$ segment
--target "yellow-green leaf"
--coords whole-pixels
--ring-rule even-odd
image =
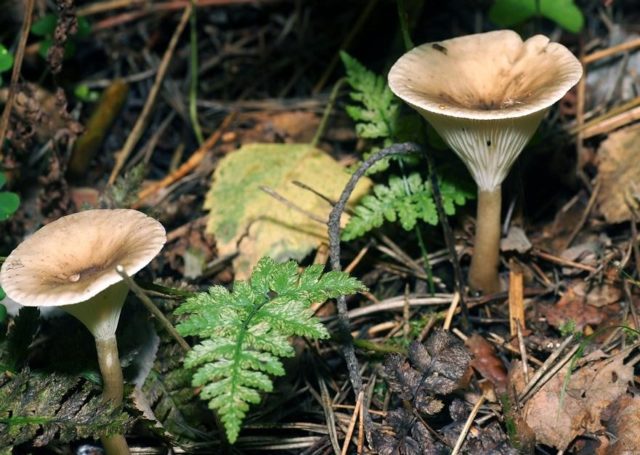
[[[207,231],[215,235],[220,256],[239,250],[239,254],[234,262],[237,280],[248,277],[253,266],[264,256],[269,256],[278,261],[289,259],[301,259],[320,244],[327,241],[327,226],[281,203],[260,189],[261,185],[270,188],[298,207],[326,221],[331,207],[326,201],[312,193],[295,185],[292,181],[300,181],[333,200],[338,198],[350,176],[340,164],[323,151],[306,144],[250,144],[222,159],[213,176],[213,181],[205,202],[205,209],[209,210]],[[369,179],[361,179],[350,202],[354,202],[366,193],[371,185]]]

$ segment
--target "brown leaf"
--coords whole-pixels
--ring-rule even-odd
[[[624,356],[620,355],[607,359],[598,359],[604,354],[600,351],[596,351],[584,359],[584,366],[572,373],[565,388],[565,379],[568,373],[568,366],[566,366],[540,389],[526,404],[523,411],[524,418],[528,426],[535,432],[538,442],[564,450],[575,437],[588,432],[593,433],[604,429],[601,423],[602,412],[616,399],[626,392],[628,384],[633,378],[633,366],[623,364]]]
[[[445,395],[450,393],[457,389],[459,383],[463,378],[470,364],[471,356],[461,341],[447,331],[438,330],[431,335],[423,346],[420,342],[412,342],[409,348],[409,359],[416,369],[425,375],[424,386],[434,393]]]
[[[596,199],[597,207],[609,223],[618,223],[632,219],[627,203],[636,198],[640,189],[637,182],[640,182],[640,162],[637,158],[637,151],[640,146],[640,124],[636,124],[611,134],[600,146],[598,154],[599,163],[597,180],[601,188]]]
[[[385,420],[386,424],[392,427],[394,434],[388,434],[381,431],[374,433],[373,438],[374,446],[377,453],[381,455],[435,455],[443,453],[444,447],[441,443],[434,441],[428,430],[420,420],[404,409],[400,408],[395,410],[389,411]]]
[[[620,287],[605,283],[596,284],[589,286],[589,284],[583,281],[580,281],[572,288],[576,295],[580,297],[586,298],[586,303],[593,306],[598,307],[606,306],[619,301],[622,296],[622,291]]]
[[[471,365],[481,376],[491,382],[499,394],[503,393],[506,389],[508,378],[507,372],[502,362],[497,356],[493,345],[487,341],[480,335],[474,334],[466,340],[465,344],[471,352],[473,357]]]
[[[629,395],[623,395],[618,398],[606,411],[609,417],[605,419],[607,431],[611,436],[612,441],[607,448],[606,455],[618,455],[635,454],[640,453],[640,397],[633,397]]]
[[[447,395],[459,388],[468,369],[471,357],[461,341],[446,331],[439,330],[434,332],[424,344],[414,341],[409,348],[409,360],[397,354],[389,355],[384,363],[384,373],[390,388],[404,400],[412,401],[414,406],[419,412],[430,415],[436,414],[442,410],[444,404],[433,395]]]
[[[508,440],[507,436],[498,422],[494,421],[483,427],[477,426],[472,427],[467,436],[461,449],[461,453],[470,454],[512,455],[518,455],[518,450],[510,446]],[[442,430],[443,438],[449,445],[453,447],[457,441],[462,429],[466,422],[466,415],[464,419],[457,419],[453,423],[448,425]]]
[[[419,384],[421,375],[415,369],[410,366],[408,361],[399,354],[391,354],[385,359],[384,366],[384,375],[391,390],[398,394],[401,399],[406,400],[413,400],[414,396]]]
[[[607,318],[602,309],[586,304],[584,298],[578,296],[574,290],[570,287],[555,305],[544,305],[540,307],[540,311],[547,319],[548,324],[554,327],[559,328],[570,321],[574,322],[577,330],[581,330],[588,325],[597,325],[602,323]]]

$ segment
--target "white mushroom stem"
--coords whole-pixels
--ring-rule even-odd
[[[123,400],[123,376],[119,358],[117,342],[115,336],[107,338],[95,340],[99,365],[103,380],[103,400],[112,402],[116,406],[121,405]]]
[[[475,290],[479,290],[486,294],[500,291],[500,284],[498,275],[501,209],[501,187],[499,186],[491,191],[478,190],[477,216],[474,249],[469,274],[469,285]]]
[[[88,300],[77,304],[62,306],[61,308],[71,314],[82,322],[94,336],[98,357],[99,366],[103,379],[103,396],[105,400],[111,401],[116,405],[121,405],[123,398],[123,377],[119,360],[118,349],[115,335],[120,315],[128,290],[127,284],[121,281],[109,287]]]
[[[435,129],[464,162],[477,184],[479,193],[476,239],[469,280],[472,287],[486,293],[498,290],[500,187],[514,162],[539,125],[547,110],[578,82],[582,74],[582,64],[568,49],[544,36],[537,35],[525,41],[514,31],[503,30],[454,38],[421,45],[404,54],[389,71],[389,87],[399,97],[419,112]]]
[[[77,304],[62,306],[63,309],[81,321],[93,335],[95,340],[99,366],[103,380],[103,400],[119,407],[123,401],[123,376],[119,358],[118,348],[115,334],[121,312],[128,290],[127,284],[121,281],[109,287],[88,300]],[[130,453],[126,440],[123,435],[113,435],[100,438],[108,455],[125,455]]]

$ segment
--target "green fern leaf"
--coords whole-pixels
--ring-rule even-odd
[[[189,316],[176,327],[182,335],[199,337],[202,341],[190,350],[183,363],[186,369],[195,369],[192,380],[192,386],[202,387],[200,395],[219,414],[230,442],[235,442],[251,404],[259,403],[262,393],[272,392],[273,386],[271,377],[284,375],[285,371],[280,358],[294,356],[294,350],[289,341],[290,336],[304,336],[317,339],[327,338],[330,334],[310,310],[310,304],[363,290],[364,286],[357,280],[342,272],[323,273],[323,266],[313,265],[301,272],[294,261],[278,264],[270,258],[262,258],[256,266],[249,281],[236,282],[231,292],[221,286],[215,286],[186,300],[174,313]]]
[[[370,71],[355,59],[344,52],[340,52],[341,58],[345,66],[348,82],[353,90],[350,95],[351,99],[359,104],[346,106],[347,113],[356,123],[356,133],[363,138],[374,139],[381,138],[385,139],[390,138],[394,135],[393,129],[400,105],[388,87],[385,79]]]
[[[343,240],[348,241],[362,236],[373,229],[381,227],[385,220],[391,222],[399,221],[403,229],[409,231],[413,229],[418,221],[421,220],[431,225],[437,224],[438,218],[430,182],[424,182],[418,173],[413,173],[405,179],[395,176],[390,177],[387,185],[376,185],[373,189],[373,194],[364,197],[354,211],[354,215],[349,221],[342,234]],[[449,215],[455,214],[455,205],[464,205],[466,200],[473,197],[473,193],[467,191],[464,187],[455,185],[450,181],[440,179],[440,186],[445,212]]]

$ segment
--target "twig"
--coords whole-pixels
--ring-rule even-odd
[[[517,335],[519,324],[525,327],[524,293],[523,274],[523,268],[513,257],[509,262],[510,273],[509,274],[508,304],[509,310],[510,334],[512,338]]]
[[[320,217],[312,212],[301,207],[281,195],[273,189],[264,185],[260,185],[259,189],[267,194],[290,209],[298,212],[309,218],[311,220],[317,222],[321,224],[326,224],[326,220]]]
[[[465,289],[465,283],[455,247],[455,239],[447,218],[443,205],[442,198],[433,160],[430,154],[425,149],[424,154],[426,158],[429,170],[429,174],[432,185],[432,191],[439,219],[442,227],[446,245],[449,251],[450,260],[452,264],[454,272],[456,290],[460,296],[460,306],[462,310],[463,320],[463,325],[466,329],[469,325],[469,319],[468,308],[464,297]]]
[[[361,408],[359,415],[358,424],[357,452],[357,454],[360,455],[363,453],[364,439],[364,426],[363,413]],[[369,402],[365,407],[369,408]],[[373,379],[373,383],[375,383],[375,379]]]
[[[163,81],[174,53],[178,40],[190,18],[193,8],[192,4],[189,2],[185,7],[181,18],[175,30],[158,68],[154,83],[146,100],[143,109],[127,139],[122,149],[117,155],[116,162],[108,181],[109,184],[113,184],[130,154],[142,135],[146,126],[152,109],[162,86]]]
[[[631,123],[640,119],[640,106],[635,107],[602,120],[597,123],[588,126],[584,124],[580,131],[581,136],[584,140],[602,134],[606,134],[614,130]]]
[[[347,203],[359,180],[371,166],[382,159],[394,154],[404,154],[420,152],[420,147],[412,143],[405,143],[392,145],[374,154],[364,161],[351,177],[336,204],[329,215],[328,227],[330,246],[330,259],[332,270],[341,271],[340,254],[340,219]],[[359,371],[358,362],[349,328],[350,324],[346,300],[345,296],[340,296],[337,301],[339,329],[344,336],[343,352],[347,366],[350,380],[356,396],[362,391],[362,378]],[[366,407],[362,408],[366,438],[372,446],[372,437],[373,423]]]
[[[160,2],[150,2],[143,0],[108,0],[106,1],[100,1],[78,8],[77,13],[78,16],[88,16],[121,9],[134,7],[146,12],[151,13],[159,11],[167,11],[181,9],[185,7],[191,0],[172,0]],[[199,0],[195,6],[199,7],[218,6],[223,6],[243,4],[261,4],[276,3],[284,0]]]
[[[330,397],[329,392],[323,377],[319,375],[318,382],[321,393],[320,397],[318,397],[324,412],[330,441],[336,455],[340,453],[340,447],[337,434],[335,414],[333,408],[333,402]],[[309,390],[313,390],[311,386]]]
[[[123,266],[117,264],[116,271],[123,279],[129,288],[142,302],[149,311],[154,315],[169,334],[175,339],[182,349],[186,352],[191,349],[189,345],[162,312],[157,307],[145,293],[126,272]]]
[[[563,266],[568,267],[572,267],[581,270],[587,271],[591,273],[596,273],[597,269],[591,266],[586,265],[582,264],[559,257],[550,254],[536,249],[532,249],[530,253],[531,255],[536,256],[547,261]]]
[[[202,145],[204,140],[200,123],[198,118],[197,105],[198,75],[199,61],[198,50],[196,7],[200,0],[190,0],[190,4],[192,8],[190,20],[190,71],[189,102],[189,115],[192,123],[193,129],[199,145]]]
[[[520,353],[522,361],[522,367],[525,384],[529,382],[528,358],[526,348],[525,341],[524,343],[523,326],[522,321],[516,320],[517,335]]]
[[[467,435],[480,408],[484,403],[485,399],[485,395],[482,395],[472,409],[453,449],[450,455],[457,455],[460,451],[463,445]]]
[[[443,325],[443,329],[448,331],[449,330],[460,301],[460,293],[455,291],[453,298],[446,314],[445,320]]]
[[[547,372],[553,367],[554,363],[574,339],[574,335],[571,335],[546,359],[543,365],[539,368],[531,379],[526,385],[518,397],[521,403],[524,399],[543,376]],[[577,351],[578,344],[574,347]],[[559,363],[563,365],[563,362]]]
[[[586,65],[615,54],[632,50],[636,48],[640,47],[640,38],[637,39],[621,43],[615,46],[605,49],[597,51],[583,57],[581,60],[584,65]]]
[[[364,397],[364,393],[362,390],[358,395],[356,403],[345,437],[341,452],[341,455],[346,455],[348,450],[349,444],[354,431],[358,416],[360,415]]]
[[[585,112],[584,114],[586,93],[587,65],[583,63],[583,75],[577,84],[576,105],[576,123],[578,130],[576,141],[576,174],[579,176],[583,175],[582,163],[583,149],[584,133],[581,131],[585,120]]]
[[[17,89],[18,81],[25,52],[26,45],[32,20],[34,4],[34,0],[27,0],[24,10],[24,20],[21,29],[21,34],[14,61],[8,96],[0,120],[0,161],[2,161],[2,150],[9,124],[10,116]]]
[[[616,116],[620,114],[624,114],[636,107],[640,106],[640,96],[636,96],[636,97],[610,109],[606,112],[590,119],[589,121],[585,121],[581,126],[581,128],[574,124],[573,126],[567,128],[567,131],[571,134],[575,134],[581,131],[595,127],[606,120]]]
[[[336,202],[324,194],[301,181],[294,180],[290,183],[312,193],[329,204],[329,205],[334,206]],[[345,208],[345,212],[347,212],[350,210],[347,208]]]
[[[325,131],[328,123],[328,120],[330,116],[340,91],[340,90],[345,83],[347,78],[340,78],[335,84],[332,90],[322,118],[314,136],[310,143],[311,146],[316,147]]]
[[[179,180],[196,168],[206,155],[217,143],[226,129],[227,129],[236,116],[236,113],[230,113],[223,121],[218,129],[192,154],[188,160],[172,173],[160,181],[147,187],[138,194],[138,200],[134,207],[139,207],[141,202],[161,189],[165,188]]]
[[[601,182],[602,181],[598,180],[595,186],[589,199],[588,203],[579,220],[570,234],[564,246],[563,250],[566,250],[573,242],[586,222],[594,206],[601,187]]]
[[[355,257],[348,265],[344,270],[347,273],[352,273],[353,269],[357,266],[369,250],[371,245],[371,243],[370,243],[361,248],[361,249]]]

